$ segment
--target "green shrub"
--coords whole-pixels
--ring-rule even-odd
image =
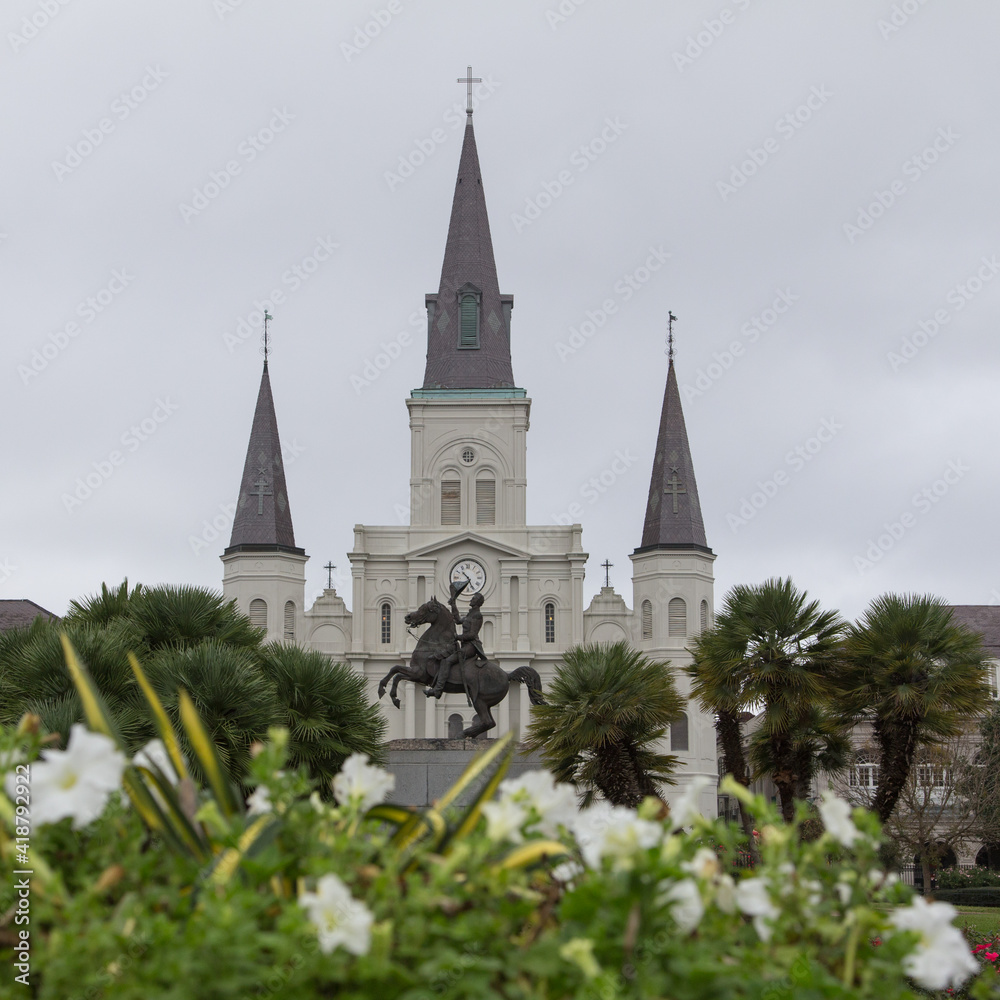
[[[948,902],[956,905],[971,906],[1000,907],[1000,887],[969,887],[965,888],[939,888],[933,891],[932,895],[937,901]]]

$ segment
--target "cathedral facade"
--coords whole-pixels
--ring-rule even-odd
[[[296,546],[266,359],[255,410],[230,543],[223,555],[223,592],[274,640],[294,642],[349,664],[365,678],[374,701],[379,682],[394,665],[408,662],[416,641],[402,619],[433,596],[444,602],[454,581],[464,583],[459,606],[464,613],[475,594],[483,595],[481,645],[502,668],[534,667],[547,687],[566,649],[581,643],[627,640],[644,653],[682,667],[692,660],[685,646],[713,621],[713,554],[707,544],[672,356],[669,362],[645,517],[636,527],[632,606],[607,585],[585,607],[582,525],[526,524],[527,448],[531,400],[514,379],[511,352],[512,295],[500,293],[472,118],[468,112],[438,291],[427,295],[427,356],[423,384],[406,399],[411,437],[410,524],[401,526],[356,525],[349,559],[352,569],[351,611],[333,588],[305,609],[305,550]],[[421,685],[400,684],[401,710],[383,700],[391,738],[455,737],[472,722],[473,712],[462,695],[427,698]],[[683,761],[672,798],[697,774],[711,779],[701,804],[707,815],[715,815],[716,739],[712,717],[690,703],[685,718],[672,725],[666,748]],[[526,687],[516,684],[495,711],[498,725],[489,735],[523,731],[531,713]],[[676,677],[682,695],[689,691],[686,676]]]

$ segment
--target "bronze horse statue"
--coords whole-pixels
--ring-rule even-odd
[[[544,704],[540,678],[536,670],[528,666],[522,666],[509,673],[503,670],[496,661],[489,661],[484,665],[478,665],[474,657],[451,667],[443,690],[448,693],[465,693],[478,717],[462,735],[473,739],[497,726],[490,710],[507,695],[511,682],[525,683],[532,705]],[[440,663],[457,649],[457,636],[454,618],[448,607],[433,597],[416,611],[407,614],[403,619],[408,626],[431,625],[418,639],[409,666],[395,665],[379,683],[378,696],[383,697],[389,680],[393,680],[390,697],[395,707],[401,708],[396,689],[401,681],[410,681],[419,685],[433,685]]]

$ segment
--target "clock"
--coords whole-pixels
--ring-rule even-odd
[[[460,560],[452,569],[449,577],[450,583],[459,583],[468,580],[468,584],[462,593],[468,598],[482,590],[486,582],[486,572],[483,566],[475,559],[467,558]]]

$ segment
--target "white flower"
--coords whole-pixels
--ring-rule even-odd
[[[515,778],[503,781],[499,788],[501,798],[508,797],[534,810],[539,815],[537,821],[541,834],[551,837],[557,836],[559,825],[570,827],[579,812],[574,787],[565,783],[556,783],[551,773],[545,770],[528,771]]]
[[[510,841],[514,843],[520,843],[524,840],[521,829],[528,816],[528,811],[526,807],[510,798],[503,798],[497,801],[483,803],[482,810],[487,820],[487,836],[491,839],[497,841]]]
[[[700,800],[702,790],[710,785],[711,781],[706,776],[695,776],[688,784],[685,790],[675,803],[671,804],[669,820],[670,824],[669,829],[672,832],[692,824],[696,818],[702,815]]]
[[[737,907],[736,902],[735,882],[730,875],[724,873],[719,875],[715,881],[716,889],[715,901],[717,906],[724,912],[728,914],[735,913]]]
[[[851,818],[851,807],[847,802],[828,790],[821,792],[821,800],[818,809],[826,831],[843,846],[849,848],[859,839],[864,836],[856,828]]]
[[[603,857],[613,857],[616,870],[630,868],[636,852],[658,846],[662,842],[663,830],[659,824],[639,818],[633,809],[600,802],[589,809],[581,811],[573,821],[572,831],[580,848],[584,860],[588,867],[599,868]]]
[[[562,863],[553,868],[551,873],[553,878],[557,881],[566,883],[570,883],[584,873],[585,869],[575,861],[569,860]]]
[[[120,788],[122,775],[128,762],[110,737],[89,730],[78,722],[72,726],[66,751],[49,750],[42,753],[42,760],[30,765],[31,818],[36,825],[54,823],[68,816],[73,818],[73,829],[81,829],[101,815],[112,792]],[[14,774],[7,776],[6,785],[7,794],[14,798]]]
[[[661,904],[668,905],[672,916],[682,934],[688,934],[695,930],[700,922],[705,910],[698,887],[693,879],[688,878],[673,884],[658,897]]]
[[[713,879],[721,870],[716,852],[706,847],[700,847],[696,852],[692,860],[688,862],[683,862],[680,867],[684,870],[702,879]]]
[[[369,764],[369,759],[366,754],[354,753],[346,759],[339,774],[333,778],[332,787],[339,805],[356,805],[362,810],[366,810],[383,801],[388,793],[395,788],[395,777],[387,771]]]
[[[152,771],[154,764],[172,784],[176,785],[178,779],[168,752],[162,740],[157,738],[148,742],[134,757],[132,763],[138,767],[144,767]]]
[[[263,785],[259,785],[255,790],[247,799],[247,812],[249,816],[266,814],[273,811],[273,806],[270,797],[268,788]]]
[[[735,896],[737,905],[743,914],[752,917],[755,930],[762,941],[767,942],[773,933],[773,928],[767,921],[779,916],[779,911],[770,898],[767,882],[763,878],[754,877],[741,880],[736,886]]]
[[[914,951],[903,959],[903,969],[920,986],[929,990],[941,990],[951,987],[958,988],[980,968],[972,955],[962,934],[952,923],[957,911],[951,904],[940,902],[928,903],[923,897],[917,896],[909,907],[896,909],[889,919],[898,930],[919,932],[921,938]]]
[[[356,955],[366,954],[370,947],[373,916],[365,904],[353,898],[347,886],[335,874],[328,874],[319,879],[316,892],[302,891],[298,901],[307,911],[310,920],[317,928],[321,952],[329,953],[339,946]]]

